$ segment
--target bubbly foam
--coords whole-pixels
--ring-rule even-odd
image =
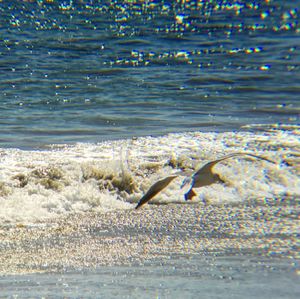
[[[226,183],[216,184],[196,189],[197,195],[193,202],[217,204],[230,203],[241,203],[249,200],[262,201],[269,199],[299,198],[300,194],[299,164],[300,160],[299,127],[280,127],[276,126],[253,132],[200,133],[202,132],[171,134],[160,137],[148,137],[91,144],[77,144],[73,146],[60,146],[52,145],[48,150],[28,151],[13,149],[2,149],[0,153],[1,157],[0,170],[0,223],[6,223],[27,222],[25,223],[41,222],[49,218],[90,211],[100,212],[134,208],[139,199],[155,181],[180,170],[193,171],[206,162],[234,152],[245,152],[263,156],[277,162],[278,165],[245,157],[236,157],[216,165],[214,169]],[[179,176],[164,190],[152,199],[149,203],[191,203],[183,201],[186,188],[180,189],[184,176]]]

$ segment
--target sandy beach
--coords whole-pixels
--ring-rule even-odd
[[[123,210],[106,213],[75,215],[61,219],[54,219],[50,222],[27,226],[21,224],[1,227],[1,251],[0,258],[1,276],[0,289],[2,298],[138,298],[142,297],[147,298],[208,298],[297,298],[300,292],[299,283],[300,278],[299,257],[299,205],[294,199],[252,205],[248,204],[232,206],[189,204],[148,205],[139,210]]]
[[[140,265],[148,261],[169,259],[180,255],[192,257],[196,255],[228,255],[237,256],[251,253],[257,255],[268,257],[285,257],[295,260],[299,259],[298,241],[299,225],[299,208],[295,200],[287,200],[282,202],[278,201],[262,205],[249,205],[226,206],[193,204],[187,205],[174,204],[166,205],[149,205],[140,210],[123,210],[106,213],[95,214],[73,215],[67,218],[53,220],[47,223],[28,226],[20,224],[9,226],[2,226],[0,231],[1,241],[0,270],[2,274],[9,274],[37,272],[50,272],[92,269],[105,265]]]

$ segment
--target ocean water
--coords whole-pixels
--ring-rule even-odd
[[[299,256],[300,140],[299,111],[300,54],[299,1],[4,1],[0,2],[0,273],[0,298],[68,298],[125,297],[198,298],[200,290],[205,298],[295,298],[299,297]],[[184,194],[188,189],[181,187],[188,173],[192,173],[205,163],[232,153],[248,153],[265,157],[275,163],[240,155],[218,163],[213,169],[224,182],[195,189],[196,195],[193,201],[185,201]],[[172,174],[178,174],[177,178],[138,211],[134,209],[138,201],[154,182]]]
[[[1,1],[0,6],[0,112],[0,145],[4,147],[33,148],[47,144],[85,142],[97,142],[105,140],[129,138],[133,136],[160,135],[171,132],[240,130],[242,126],[251,124],[274,123],[294,124],[299,122],[299,1],[169,1]]]

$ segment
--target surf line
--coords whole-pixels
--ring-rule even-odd
[[[257,159],[266,161],[273,164],[277,164],[275,162],[267,158],[249,153],[233,153],[209,162],[205,164],[190,176],[186,176],[180,188],[182,189],[185,185],[190,184],[190,188],[184,195],[185,200],[192,200],[193,197],[197,195],[194,190],[194,188],[199,188],[204,186],[208,186],[215,183],[226,183],[220,177],[217,173],[213,172],[214,166],[220,162],[234,157],[241,156],[249,156]],[[142,197],[139,201],[135,209],[138,209],[142,206],[148,202],[155,196],[170,184],[174,179],[181,174],[175,174],[164,178],[154,183]]]

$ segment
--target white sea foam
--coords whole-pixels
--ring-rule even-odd
[[[106,142],[98,144],[77,144],[73,146],[52,146],[49,150],[25,151],[14,149],[0,149],[0,223],[35,222],[76,212],[95,211],[99,212],[118,209],[132,209],[143,194],[156,180],[183,169],[193,170],[206,162],[234,152],[246,152],[263,156],[276,161],[277,165],[263,161],[241,157],[236,157],[216,165],[214,169],[226,183],[213,185],[196,189],[197,195],[194,202],[217,203],[239,203],[249,200],[300,198],[299,159],[299,127],[288,127],[269,128],[255,133],[244,132],[210,133],[193,132],[195,133],[173,134],[161,137],[152,137]],[[187,190],[179,188],[185,176],[179,176],[164,190],[152,199],[149,203],[185,203],[183,195]]]

